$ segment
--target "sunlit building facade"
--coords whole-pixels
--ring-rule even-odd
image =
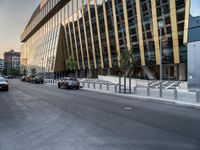
[[[77,63],[77,75],[80,77],[96,77],[98,74],[103,75],[118,75],[120,66],[120,55],[126,50],[133,52],[133,59],[134,67],[131,73],[133,77],[145,77],[155,79],[159,79],[160,49],[160,41],[162,39],[164,79],[172,79],[187,80],[187,49],[186,45],[187,41],[189,16],[189,10],[190,0],[42,0],[41,3],[33,14],[29,22],[21,36],[21,42],[23,43],[21,47],[21,64],[29,70],[32,68],[36,68],[38,74],[45,74],[47,78],[54,78],[58,76],[65,76],[69,71],[66,65],[66,61],[71,57],[75,59]],[[162,37],[160,36],[158,23],[161,19],[164,24],[162,31]]]

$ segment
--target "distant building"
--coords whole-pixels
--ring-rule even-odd
[[[12,68],[16,69],[20,69],[20,57],[16,56],[13,56],[12,59]]]
[[[18,69],[20,68],[20,52],[15,52],[14,50],[10,50],[10,51],[4,53],[4,67],[5,69],[9,69],[13,68]]]
[[[2,59],[0,59],[0,73],[4,68],[4,60]]]

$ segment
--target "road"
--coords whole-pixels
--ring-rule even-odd
[[[200,150],[200,109],[177,106],[161,103],[143,101],[135,99],[131,99],[80,90],[70,90],[58,89],[54,86],[42,85],[35,85],[14,80],[10,80],[10,92],[0,92],[0,150]],[[129,109],[124,109],[126,107]]]

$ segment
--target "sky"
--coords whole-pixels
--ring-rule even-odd
[[[0,58],[3,58],[3,53],[6,51],[10,51],[8,50],[13,49],[17,51],[20,51],[20,36],[22,32],[26,26],[32,14],[38,5],[40,0],[0,0]]]
[[[193,17],[194,16],[200,16],[200,7],[199,9],[200,5],[200,0],[191,0],[191,9],[190,10],[192,11],[190,11]]]

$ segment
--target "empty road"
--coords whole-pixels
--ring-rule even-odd
[[[54,86],[42,85],[37,85],[21,82],[17,80],[10,80],[10,92],[0,92],[0,150],[200,150],[200,109],[191,108],[138,100],[90,92],[82,90],[70,90],[58,89]]]

